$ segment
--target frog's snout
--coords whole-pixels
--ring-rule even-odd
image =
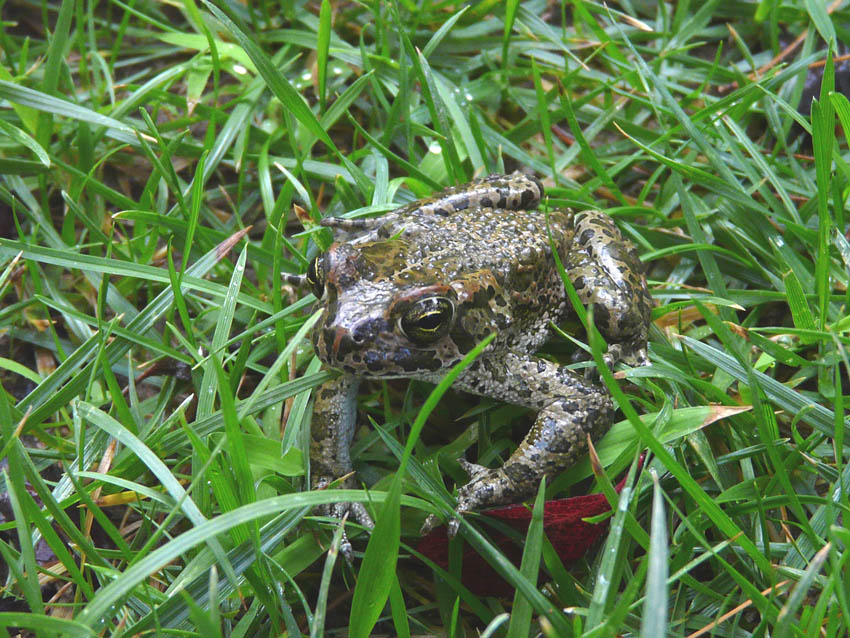
[[[356,361],[357,357],[355,353],[370,350],[381,338],[382,333],[388,331],[390,326],[383,318],[369,318],[358,321],[352,325],[326,324],[314,333],[314,347],[320,358],[331,366],[340,366],[346,363],[351,363],[350,359],[354,353]]]

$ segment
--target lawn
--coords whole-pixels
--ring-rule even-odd
[[[844,207],[850,193],[849,9],[839,1],[655,2],[307,2],[6,0],[0,14],[0,636],[422,636],[850,636],[850,531],[849,419],[845,407],[850,389],[850,224]],[[539,177],[548,197],[542,208],[603,209],[637,247],[654,301],[647,367],[597,371],[619,408],[614,426],[577,465],[551,480],[527,506],[534,512],[515,565],[505,559],[494,524],[475,514],[465,517],[444,569],[416,551],[425,515],[452,511],[455,488],[467,480],[457,457],[494,467],[506,459],[534,419],[528,410],[417,381],[371,381],[361,387],[353,455],[359,489],[341,494],[366,504],[377,523],[371,536],[349,521],[353,561],[338,556],[342,526],[315,508],[340,499],[338,490],[310,490],[307,476],[313,389],[332,378],[309,347],[316,297],[286,280],[332,243],[332,233],[318,222],[326,216],[373,217],[473,178],[518,170]],[[597,538],[578,560],[563,562],[562,540],[550,542],[542,502],[603,493],[614,511],[593,514]],[[542,356],[584,372],[587,363],[570,363],[583,350],[600,360],[602,344],[576,320],[560,326]],[[509,595],[481,595],[461,574],[470,557],[480,557],[509,583]]]

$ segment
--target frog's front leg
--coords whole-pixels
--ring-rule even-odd
[[[314,408],[311,427],[310,456],[311,485],[313,489],[322,489],[341,477],[349,475],[343,482],[343,487],[356,489],[358,485],[353,475],[353,468],[349,450],[356,424],[356,400],[360,377],[344,374],[324,384],[315,391]],[[340,519],[347,513],[365,527],[370,529],[375,525],[362,503],[341,502],[324,505],[317,508],[321,514]],[[345,538],[346,551],[350,554],[350,546]]]
[[[506,357],[484,356],[475,361],[456,384],[464,390],[493,397],[540,410],[534,424],[520,445],[500,469],[489,469],[469,464],[464,465],[471,474],[471,481],[458,490],[458,514],[483,507],[520,502],[535,493],[542,478],[554,476],[571,466],[588,450],[588,435],[591,440],[598,438],[611,426],[614,414],[614,407],[607,392],[602,388],[588,382],[565,367],[531,355],[509,353]]]
[[[605,359],[609,367],[621,360],[635,366],[647,365],[647,338],[653,301],[649,293],[643,273],[644,268],[632,243],[623,237],[611,217],[599,211],[585,211],[575,215],[575,244],[567,256],[566,267],[578,296],[585,305],[593,304],[595,325],[610,344]]]

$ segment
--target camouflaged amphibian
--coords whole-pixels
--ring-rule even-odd
[[[549,235],[583,304],[593,304],[595,323],[610,345],[605,362],[644,365],[651,301],[633,245],[623,238],[610,217],[599,211],[542,213],[534,210],[544,192],[538,179],[516,173],[505,176],[496,175],[445,191],[434,198],[418,201],[376,219],[325,219],[323,223],[348,235],[311,263],[305,278],[325,309],[312,334],[315,351],[324,363],[344,373],[317,390],[312,426],[311,464],[312,484],[316,489],[352,472],[349,448],[356,420],[355,399],[361,377],[407,377],[436,382],[483,338],[495,332],[498,336],[454,384],[462,390],[537,409],[536,422],[504,466],[491,469],[463,462],[472,479],[458,490],[457,514],[481,507],[518,502],[535,493],[542,476],[551,477],[574,463],[587,450],[587,437],[596,438],[610,427],[615,409],[606,390],[558,364],[533,356],[549,335],[549,322],[560,323],[572,310],[551,253]],[[360,504],[341,503],[325,511],[340,518],[348,510],[367,527],[372,519]],[[356,488],[357,482],[350,476],[345,485]]]

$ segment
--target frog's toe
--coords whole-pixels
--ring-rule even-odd
[[[479,477],[483,477],[492,471],[488,468],[468,461],[461,456],[457,461],[469,476],[470,480],[467,485],[473,483]],[[435,514],[429,514],[420,529],[420,535],[425,536],[434,529],[443,524],[443,520]],[[451,538],[455,535],[459,524],[457,516],[448,521],[448,533]]]
[[[603,361],[608,369],[613,371],[614,366],[624,358],[624,350],[622,344],[616,343],[615,344],[611,344],[605,354],[603,354]]]
[[[434,529],[442,524],[442,520],[436,514],[430,514],[425,521],[420,529],[420,535],[424,536],[430,533]],[[459,516],[455,516],[448,521],[447,526],[447,535],[451,538],[455,536],[459,527]]]
[[[338,551],[345,559],[347,563],[352,564],[353,560],[353,549],[344,527],[347,521],[348,513],[346,513],[338,520],[338,525],[343,526],[339,542]]]
[[[365,528],[370,532],[374,527],[374,523],[369,513],[362,503],[354,502],[339,502],[317,507],[317,512],[321,515],[337,519],[342,526],[350,519],[354,520]],[[353,560],[353,549],[351,543],[345,530],[343,530],[339,547],[339,552],[346,560],[350,564]]]
[[[619,360],[628,365],[635,367],[641,367],[650,365],[646,339],[642,339],[626,345],[622,348]]]
[[[484,475],[491,471],[489,468],[476,464],[472,463],[461,457],[457,459],[457,461],[470,477],[471,481],[473,481],[479,477]]]
[[[647,348],[645,344],[642,348],[638,348],[634,353],[633,356],[634,364],[633,362],[634,367],[638,367],[649,366],[650,364]]]
[[[339,549],[339,554],[341,554],[350,566],[353,562],[353,558],[354,558],[352,546],[345,532],[343,532],[340,542]]]
[[[419,532],[422,537],[426,535],[441,524],[441,519],[437,515],[433,514],[429,514],[425,520]]]
[[[374,528],[374,522],[369,513],[363,504],[358,502],[348,503],[349,507],[349,511],[357,522],[370,531]]]

